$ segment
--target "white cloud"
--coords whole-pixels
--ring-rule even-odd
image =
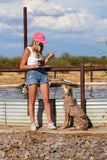
[[[32,4],[27,3],[30,1],[26,0],[28,1],[24,1],[28,7],[28,18],[30,18],[29,28],[33,28],[32,29],[36,27],[44,29],[48,31],[52,31],[52,30],[57,32],[57,36],[53,36],[56,37],[60,37],[63,35],[65,36],[65,34],[61,34],[63,32],[68,32],[68,35],[75,34],[75,36],[73,35],[75,37],[79,36],[79,31],[84,36],[84,40],[85,38],[96,39],[94,38],[99,39],[100,35],[100,34],[102,35],[101,37],[104,39],[107,31],[105,29],[107,25],[106,23],[107,19],[103,19],[102,17],[98,17],[98,15],[96,15],[90,12],[83,6],[77,11],[73,10],[68,4],[68,7],[64,8],[64,5],[62,8],[62,4],[55,4],[55,1],[47,1],[41,0],[38,2],[34,1],[34,0],[32,1],[33,5],[33,10],[32,8]],[[66,1],[62,1],[62,3],[64,2]]]
[[[1,18],[0,27],[0,32],[2,32],[7,29],[8,35],[9,35],[11,31],[11,35],[14,34],[14,36],[17,31],[17,34],[20,34],[20,30],[22,30],[23,24],[23,20],[21,25],[21,22],[20,24],[22,17],[23,19],[23,11],[22,4],[22,0],[5,0],[7,1],[2,1],[0,4],[0,20]]]
[[[92,36],[94,38],[104,37],[104,39],[107,33],[106,29],[107,23],[107,19],[98,16],[93,13],[88,9],[88,5],[92,7],[92,1],[88,0],[88,4],[84,3],[85,1],[86,0],[81,0],[81,3],[80,0],[78,5],[78,3],[73,1],[74,0],[53,0],[55,1],[50,0],[46,1],[47,0],[20,0],[14,1],[6,3],[1,2],[0,7],[0,16],[3,18],[1,23],[0,24],[0,31],[3,31],[3,29],[11,29],[13,35],[23,36],[23,21],[21,21],[21,23],[13,24],[14,29],[10,27],[11,23],[8,23],[9,19],[17,22],[18,18],[23,20],[23,7],[27,7],[28,16],[28,24],[29,32],[32,32],[35,28],[45,29],[45,31],[52,31],[54,32],[53,36],[55,37],[59,37],[67,35],[71,35],[75,37],[80,36],[79,34],[83,33],[82,34],[82,36],[90,37],[91,40]],[[99,2],[101,5],[101,1],[98,1],[98,5],[96,0],[95,2],[99,7]],[[105,0],[102,3],[102,5],[106,4]],[[8,19],[7,21],[4,19]]]
[[[80,11],[82,12],[70,13],[66,13],[65,11],[65,14],[61,16],[56,16],[58,17],[54,16],[32,16],[32,20],[30,24],[29,23],[29,27],[33,27],[35,26],[49,29],[50,30],[54,30],[71,31],[82,31],[87,29],[91,29],[89,28],[93,26],[92,25],[95,19],[94,15],[87,13],[84,11]]]
[[[0,2],[0,16],[4,18],[4,19],[8,17],[10,19],[16,18],[20,18],[22,13],[21,9],[22,11],[22,1],[21,0],[17,0],[13,1],[14,0],[10,1],[12,0],[5,2],[4,0],[1,4]]]
[[[68,0],[67,4],[68,4],[68,7],[64,8],[64,4],[62,8],[62,6],[65,2],[65,0],[62,0],[62,3],[59,4],[57,0],[57,4],[55,3],[56,1],[49,1],[41,0],[37,1],[33,0],[29,2],[29,0],[23,0],[23,5],[27,6],[28,8],[28,19],[29,17],[31,21],[30,22],[29,27],[32,28],[36,26],[37,27],[46,28],[44,29],[51,30],[68,31],[75,31],[73,32],[80,31],[85,31],[94,30],[92,29],[98,30],[99,19],[97,19],[96,15],[89,13],[89,11],[82,9],[79,6],[79,11],[77,12],[73,11],[73,10],[74,9],[70,8],[69,3],[72,4],[72,3],[75,4],[72,0]],[[87,5],[85,4],[84,4],[84,0],[79,4],[82,4]],[[103,21],[102,19],[99,21]],[[84,8],[84,7],[85,6],[81,7]]]
[[[107,30],[107,18],[102,20],[100,20],[102,19],[98,20],[98,25],[101,27],[99,27],[102,31],[102,29]]]
[[[23,6],[26,6],[28,11],[28,13],[34,14],[35,12],[36,16],[41,15],[41,16],[46,15],[56,15],[63,14],[64,10],[61,5],[57,5],[54,3],[50,1],[51,2],[43,0],[36,1],[34,0],[30,1],[30,2],[29,4],[29,0],[23,0]]]
[[[0,31],[7,29],[10,29],[11,27],[11,26],[5,23],[2,23],[1,21],[0,26]]]

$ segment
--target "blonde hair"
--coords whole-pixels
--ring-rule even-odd
[[[42,43],[40,45],[40,42],[38,41],[33,40],[30,45],[29,43],[30,48],[31,47],[33,46],[33,50],[38,58],[40,56],[42,55],[42,50],[43,52],[44,47]]]

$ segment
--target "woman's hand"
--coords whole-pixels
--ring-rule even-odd
[[[56,51],[51,51],[53,52],[50,52],[48,57],[47,58],[49,59],[53,57],[55,52]]]
[[[41,64],[42,63],[38,62],[34,65],[34,68],[40,68],[41,66]]]
[[[48,57],[44,60],[43,65],[45,65],[48,61],[50,59],[54,56],[55,51],[53,51],[49,53]]]

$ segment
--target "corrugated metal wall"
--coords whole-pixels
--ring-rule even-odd
[[[30,125],[30,118],[27,114],[27,101],[25,100],[0,100],[0,125]],[[93,125],[94,126],[107,126],[107,99],[87,99],[86,102],[86,110],[87,114]],[[64,115],[63,104],[64,100],[58,99],[60,100],[54,99],[50,99],[51,105],[52,119],[55,123],[58,127],[59,126],[63,125],[64,119]],[[39,126],[44,125],[44,126],[47,125],[47,118],[44,109],[44,105],[42,100],[40,99],[35,101],[35,117],[36,121]],[[80,100],[77,100],[77,103],[80,104]]]

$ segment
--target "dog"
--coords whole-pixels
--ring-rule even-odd
[[[65,119],[63,127],[60,128],[66,129],[64,128],[70,127],[71,123],[71,117],[75,118],[74,119],[75,125],[76,123],[76,127],[71,127],[71,129],[86,130],[88,127],[88,118],[86,114],[85,113],[81,107],[80,109],[80,107],[73,98],[73,96],[72,87],[68,85],[64,84],[61,84],[61,87],[64,89],[65,93],[64,102],[63,106],[65,113]]]

